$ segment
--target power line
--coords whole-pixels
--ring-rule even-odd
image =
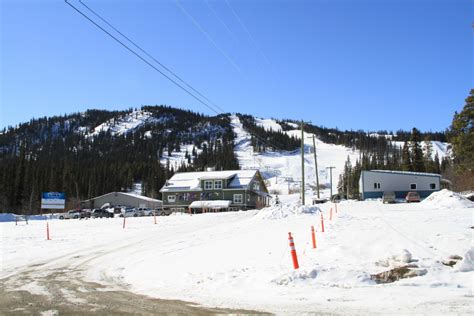
[[[260,53],[262,55],[274,74],[277,75],[276,71],[273,66],[272,64],[263,51],[257,43],[256,41],[250,32],[237,13],[230,4],[228,0],[224,0],[232,13],[238,22],[247,34],[252,42],[253,44]]]
[[[64,1],[81,15],[116,41],[125,48],[144,62],[155,70],[157,71],[177,86],[186,92],[199,102],[204,105],[210,109],[214,112],[220,114],[210,107],[204,102],[181,85],[164,73],[141,56],[117,38],[94,21],[73,5],[66,0]]]
[[[222,112],[225,112],[217,105],[190,85],[174,72],[159,61],[146,51],[139,45],[115,27],[104,18],[91,8],[85,4],[82,0],[79,0],[80,3],[98,18],[105,23],[115,31],[126,39],[147,56],[154,61],[159,65],[170,73],[181,82],[200,96],[210,103],[215,107]]]
[[[101,30],[108,35],[133,54],[173,83],[181,89],[187,93],[199,102],[218,115],[224,114],[225,111],[221,108],[219,106],[215,105],[221,112],[218,111],[192,93],[152,64],[135,51],[93,20],[72,4],[65,0],[65,2],[86,19]],[[82,5],[87,8],[92,12],[100,19],[125,38],[132,43],[138,48],[142,50],[148,56],[169,72],[174,76],[187,85],[181,78],[145,51],[140,48],[140,47],[127,37],[110,23],[108,22],[97,13],[90,8],[85,5],[81,0],[79,1]],[[257,135],[252,135],[257,139],[266,146],[276,148],[274,149],[283,150],[274,144],[270,144]],[[200,93],[190,85],[188,86],[193,90],[194,90],[205,99],[210,100]],[[229,117],[229,125],[233,127],[237,127],[231,121]]]
[[[228,26],[219,16],[214,8],[210,5],[208,0],[204,0],[204,1],[209,9],[216,18],[225,28],[229,34],[233,37],[235,41],[239,41],[238,40],[236,36],[231,30]]]
[[[207,39],[211,42],[232,65],[241,75],[243,73],[242,72],[240,68],[228,55],[222,48],[220,48],[210,35],[184,7],[180,4],[179,0],[175,0],[176,5],[181,9],[181,10],[202,34],[204,34]]]

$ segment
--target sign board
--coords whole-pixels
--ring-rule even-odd
[[[42,194],[41,205],[41,209],[64,209],[65,207],[65,202],[66,198],[64,192],[43,192]]]

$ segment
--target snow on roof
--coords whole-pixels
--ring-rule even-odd
[[[428,176],[441,177],[441,175],[440,174],[428,173],[420,172],[404,171],[386,170],[369,170],[371,171],[364,170],[364,172],[370,172],[387,173],[398,174],[411,175]]]
[[[225,200],[213,200],[211,201],[195,201],[190,204],[189,208],[205,208],[216,209],[227,208],[231,205],[231,201]]]
[[[125,195],[140,199],[145,201],[156,202],[163,202],[160,200],[154,199],[146,196],[140,195],[134,193],[120,192],[110,192],[97,197],[92,198],[85,201],[89,201],[109,195],[113,194],[116,195],[120,194],[121,195]]]
[[[200,183],[201,180],[210,179],[228,179],[233,178],[228,187],[231,188],[242,188],[248,185],[256,174],[257,170],[231,170],[227,171],[217,171],[195,172],[186,172],[174,174],[167,182],[161,190],[161,192],[168,191],[191,190],[201,190]]]

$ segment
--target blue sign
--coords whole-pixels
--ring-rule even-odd
[[[42,199],[56,199],[65,200],[65,193],[63,192],[43,192],[42,195]]]
[[[65,207],[65,203],[66,197],[64,192],[43,192],[42,195],[41,204],[41,208],[44,209],[64,209]]]

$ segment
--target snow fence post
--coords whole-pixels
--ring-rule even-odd
[[[322,210],[320,214],[321,216],[321,229],[323,233],[324,231],[324,220]]]
[[[153,211],[154,217],[154,224],[156,225],[157,224],[156,215],[156,211]]]
[[[315,231],[314,226],[311,226],[312,241],[313,249],[316,249],[317,248],[316,241]]]
[[[329,220],[332,221],[333,208],[331,206],[330,211],[330,216]]]
[[[50,237],[49,224],[47,221],[46,230],[47,240],[51,240]]]
[[[292,235],[291,237],[291,232],[289,232],[289,242],[290,250],[292,258],[294,269],[298,269],[299,267],[298,260],[295,247],[294,241]]]
[[[335,212],[337,215],[338,212],[337,207],[337,203],[334,203],[335,207]]]
[[[126,217],[124,213],[123,225],[123,229],[125,229],[126,221]]]

